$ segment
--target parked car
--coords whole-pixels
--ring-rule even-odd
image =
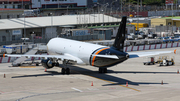
[[[175,38],[171,36],[169,37],[167,38],[169,38],[169,42],[176,42],[180,40]]]
[[[175,40],[180,41],[180,36],[175,36],[174,39],[177,39]]]
[[[167,37],[159,37],[161,38],[157,38],[163,40],[163,43],[168,43],[169,42],[169,38]]]

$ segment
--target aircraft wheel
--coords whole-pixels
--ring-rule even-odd
[[[70,69],[68,68],[66,68],[66,74],[70,74]]]
[[[103,73],[103,69],[101,68],[99,68],[99,73]]]
[[[167,63],[166,66],[169,66],[169,63]]]
[[[61,73],[64,74],[65,74],[65,70],[66,72],[65,68],[62,68]]]
[[[107,73],[107,68],[105,68],[103,69],[104,73]]]
[[[59,66],[59,63],[56,63],[56,66]]]

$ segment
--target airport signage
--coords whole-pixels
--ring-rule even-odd
[[[166,5],[173,5],[173,0],[166,0]]]
[[[12,35],[21,35],[22,33],[20,29],[18,30],[14,30],[12,31]]]

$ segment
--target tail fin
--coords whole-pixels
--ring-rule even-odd
[[[123,51],[124,45],[125,36],[126,32],[126,25],[127,17],[125,16],[123,16],[118,30],[116,37],[114,42],[113,47],[120,51]]]

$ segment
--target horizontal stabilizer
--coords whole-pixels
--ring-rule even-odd
[[[116,59],[120,59],[115,55],[93,55],[93,56],[106,58]]]

